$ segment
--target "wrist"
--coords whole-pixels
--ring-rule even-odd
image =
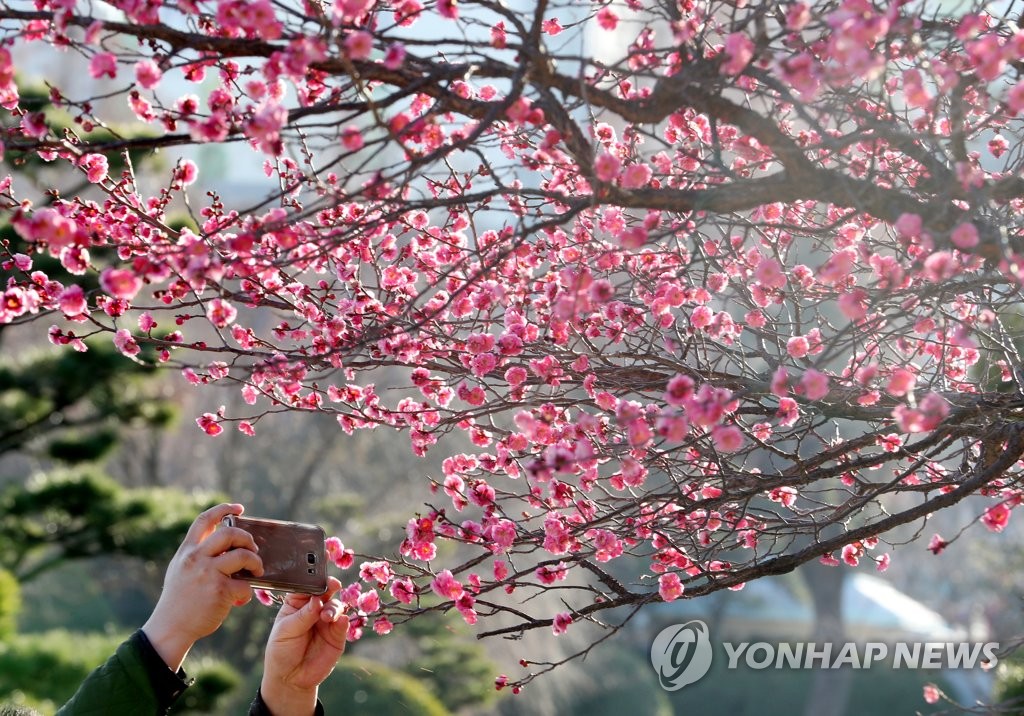
[[[317,700],[318,687],[306,688],[299,688],[287,685],[270,678],[265,674],[262,680],[260,688],[260,694],[265,705],[273,716],[303,716],[307,714],[311,715],[315,713]]]
[[[180,669],[184,660],[194,641],[191,637],[183,634],[181,630],[163,621],[158,615],[154,613],[141,628],[153,648],[171,671],[176,672]]]

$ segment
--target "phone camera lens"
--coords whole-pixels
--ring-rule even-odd
[[[307,553],[307,562],[310,564],[315,564],[317,560],[316,559],[316,554],[314,553]]]

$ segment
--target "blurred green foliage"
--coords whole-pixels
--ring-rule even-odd
[[[243,678],[234,668],[224,661],[209,657],[204,657],[197,660],[191,659],[187,667],[189,675],[195,677],[195,682],[170,709],[170,714],[189,713],[223,713],[224,700],[242,686]]]
[[[138,626],[148,617],[152,603],[145,577],[147,569],[145,563],[117,564],[117,558],[66,561],[62,566],[44,572],[21,586],[22,605],[29,604],[31,608],[20,612],[17,622],[18,633],[40,632],[69,627],[82,632],[101,632],[120,631]],[[136,590],[126,589],[127,585],[133,584]]]
[[[567,716],[618,716],[622,714],[642,714],[646,716],[673,716],[673,709],[667,693],[659,685],[648,660],[641,655],[629,649],[611,645],[606,645],[587,656],[586,673],[595,675],[592,688],[578,690],[566,712]]]
[[[78,468],[73,471],[61,471],[39,476],[25,485],[15,485],[0,493],[0,566],[12,571],[22,581],[33,578],[67,560],[115,554],[165,561],[171,556],[196,515],[220,500],[209,496],[193,496],[169,489],[126,489],[94,468]]]
[[[47,453],[52,459],[62,462],[72,464],[96,461],[111,453],[118,442],[118,436],[113,429],[102,428],[85,434],[74,433],[54,438],[47,446]]]
[[[1018,652],[1005,659],[1001,660],[996,668],[997,676],[993,702],[998,709],[1000,714],[1024,714],[1024,656]]]
[[[25,703],[47,714],[53,713],[59,705],[68,700],[89,673],[108,659],[127,636],[123,634],[81,633],[64,630],[55,630],[36,634],[18,635],[0,642],[0,704],[6,700]],[[189,662],[189,675],[197,680],[176,705],[171,713],[219,713],[223,698],[242,683],[242,677],[232,668],[221,660],[205,658]]]
[[[127,360],[117,352],[109,340],[88,341],[89,351],[77,353],[67,348],[45,352],[34,352],[6,362],[0,368],[0,453],[28,449],[33,441],[50,435],[61,438],[52,456],[76,462],[102,456],[111,449],[110,432],[118,425],[142,424],[155,428],[166,427],[176,415],[168,402],[158,397],[144,381],[154,375],[155,367]],[[146,360],[154,357],[145,349],[139,358]]]
[[[334,672],[320,687],[320,697],[327,713],[348,714],[372,714],[380,716],[450,716],[451,712],[442,705],[425,684],[404,673],[377,662],[347,655],[342,658]]]
[[[97,633],[79,633],[66,630],[56,630],[29,635],[17,635],[0,643],[0,700],[19,691],[32,698],[29,703],[44,711],[53,711],[53,704],[59,705],[71,697],[88,674],[112,655],[126,636]]]
[[[21,605],[20,585],[12,573],[0,568],[0,641],[7,639],[15,632],[17,618]]]
[[[494,687],[494,680],[499,668],[492,662],[467,628],[461,622],[435,612],[425,614],[404,624],[397,634],[413,641],[412,654],[404,671],[425,683],[431,691],[447,708],[456,711],[464,707],[483,707],[495,701],[500,694]]]

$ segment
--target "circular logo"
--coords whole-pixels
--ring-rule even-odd
[[[712,659],[712,652],[707,625],[703,621],[694,620],[683,624],[676,624],[665,628],[656,636],[651,648],[651,662],[659,677],[659,682],[663,689],[670,691],[678,690],[701,679],[709,670]]]

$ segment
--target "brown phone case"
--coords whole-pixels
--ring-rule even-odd
[[[259,555],[263,562],[264,574],[257,578],[245,569],[232,576],[245,580],[258,587],[268,589],[311,594],[320,594],[327,590],[325,539],[324,529],[316,525],[230,515],[221,520],[224,525],[240,528],[250,533],[259,549]]]

